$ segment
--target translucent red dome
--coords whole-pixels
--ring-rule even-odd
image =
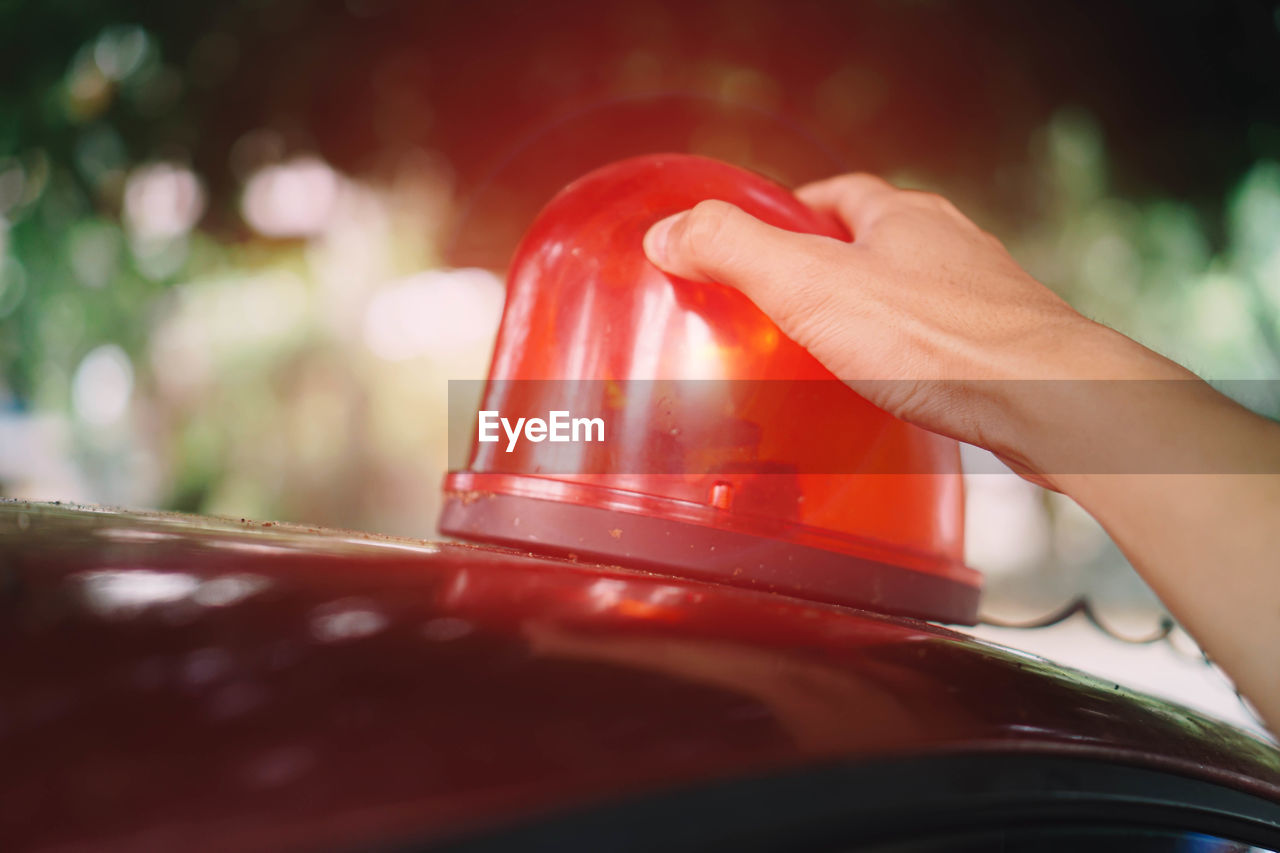
[[[847,239],[837,224],[819,217],[785,188],[754,173],[713,160],[685,155],[654,155],[627,160],[596,170],[562,190],[532,223],[511,265],[505,310],[481,409],[514,422],[559,411],[604,423],[602,441],[510,441],[497,426],[498,441],[474,441],[468,467],[447,475],[441,532],[468,539],[740,585],[881,611],[971,624],[975,620],[981,576],[963,565],[963,492],[957,443],[909,425],[870,404],[839,381],[735,289],[667,276],[646,260],[641,241],[650,224],[708,198],[723,199],[778,227]]]

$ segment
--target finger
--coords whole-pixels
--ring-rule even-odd
[[[835,238],[789,231],[768,225],[725,201],[705,201],[691,209],[656,223],[648,232],[644,242],[646,254],[655,265],[669,273],[694,280],[715,281],[738,289],[787,333],[803,345],[807,345],[807,332],[821,325],[817,318],[823,305],[829,304],[840,282],[848,280],[852,271],[848,258],[842,258],[849,245]]]
[[[709,200],[654,224],[645,235],[644,249],[651,262],[667,273],[698,281],[715,281],[735,287],[748,293],[794,278],[797,268],[806,266],[816,256],[825,257],[828,244],[838,244],[831,238],[789,231],[769,225],[728,202]]]
[[[865,233],[902,192],[878,176],[864,173],[855,173],[836,177],[805,185],[796,191],[797,197],[808,206],[820,212],[832,213],[853,233],[855,241],[860,233]]]

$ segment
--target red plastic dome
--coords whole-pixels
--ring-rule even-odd
[[[480,411],[492,428],[474,441],[468,467],[447,475],[441,531],[461,538],[741,585],[884,612],[966,623],[975,622],[981,576],[963,565],[963,492],[957,443],[918,429],[873,406],[840,382],[735,289],[670,277],[647,262],[642,237],[653,222],[710,198],[727,200],[774,226],[847,239],[837,224],[820,218],[784,188],[754,173],[713,160],[685,155],[654,155],[626,160],[594,171],[558,193],[529,228],[510,269],[506,306]],[[592,417],[602,421],[601,441],[548,441],[528,431],[511,443],[503,428],[557,411],[583,418],[590,439]]]

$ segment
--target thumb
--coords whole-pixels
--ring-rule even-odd
[[[728,202],[717,200],[706,200],[687,210],[659,221],[650,228],[644,237],[644,249],[650,261],[666,273],[697,281],[714,281],[740,289],[767,313],[775,306],[782,291],[791,290],[802,280],[812,281],[813,264],[829,257],[829,245],[839,242],[831,238],[789,231],[769,225]]]

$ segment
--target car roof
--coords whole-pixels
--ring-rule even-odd
[[[450,833],[498,815],[528,814],[686,784],[835,761],[875,761],[938,754],[1029,754],[1098,760],[1171,772],[1280,801],[1280,753],[1246,732],[1173,704],[935,625],[739,588],[496,549],[277,524],[8,501],[0,503],[0,588],[7,653],[0,661],[0,781],[12,795],[0,809],[9,837],[47,844],[109,839],[221,846],[248,839],[273,847],[321,839],[353,842],[385,833]]]

